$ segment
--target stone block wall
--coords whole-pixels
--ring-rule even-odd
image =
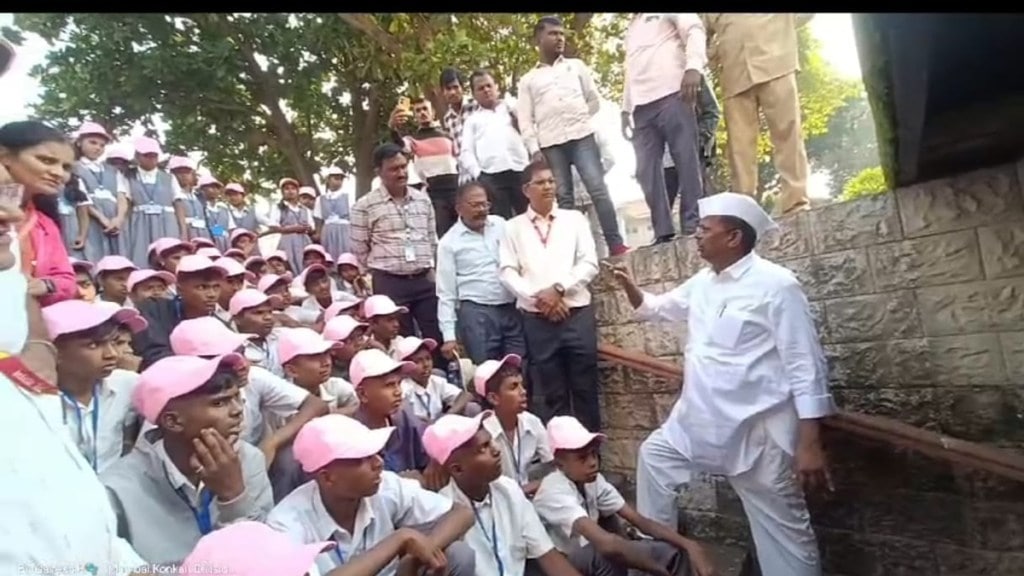
[[[960,438],[1015,449],[1024,447],[1024,161],[909,187],[882,196],[826,206],[780,220],[781,230],[759,245],[758,254],[791,268],[803,283],[814,310],[829,362],[832,392],[843,409],[887,416]],[[826,435],[837,493],[810,501],[828,575],[853,576],[921,576],[1024,575],[1024,486],[838,433]],[[680,384],[609,365],[602,367],[605,430],[610,437],[603,461],[611,477],[621,480],[629,491],[639,442],[668,416]],[[594,283],[600,340],[680,364],[685,327],[634,322],[630,305],[605,272]],[[743,543],[749,535],[740,503],[723,478],[707,477],[696,481],[682,498],[686,528],[693,535],[720,542]],[[639,285],[656,294],[672,288],[702,266],[691,240],[638,250],[625,258]]]

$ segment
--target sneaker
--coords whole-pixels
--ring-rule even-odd
[[[609,249],[609,255],[613,257],[620,256],[625,254],[630,251],[630,248],[626,245],[623,244]]]

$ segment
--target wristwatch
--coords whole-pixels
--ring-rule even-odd
[[[43,279],[42,282],[44,286],[46,291],[46,295],[53,295],[56,291],[56,287],[53,281],[49,279]]]
[[[566,291],[563,285],[557,283],[553,285],[554,290],[561,296],[565,296],[564,295]]]

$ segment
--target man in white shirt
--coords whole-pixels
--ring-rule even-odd
[[[598,393],[596,321],[587,286],[597,273],[596,249],[586,218],[579,211],[555,207],[556,178],[542,159],[530,163],[523,172],[523,190],[530,203],[527,212],[508,221],[505,236],[499,244],[499,272],[502,282],[514,293],[523,316],[523,328],[530,356],[533,411],[545,421],[555,415],[572,413],[594,431],[601,427]]]
[[[689,481],[694,470],[725,475],[743,502],[763,573],[797,576],[820,576],[822,565],[800,483],[807,489],[832,486],[819,436],[819,420],[836,411],[827,387],[825,360],[807,300],[798,281],[789,270],[760,258],[753,251],[756,241],[776,225],[749,195],[722,193],[701,200],[697,242],[701,255],[710,265],[673,290],[658,296],[640,291],[622,266],[612,269],[640,317],[688,323],[683,390],[667,421],[642,443],[637,465],[637,503],[640,513],[672,526],[679,520],[675,493]]]
[[[533,159],[543,156],[550,166],[558,185],[558,205],[564,209],[572,209],[575,205],[570,167],[576,167],[593,202],[611,255],[616,256],[629,251],[619,231],[615,209],[604,181],[599,149],[595,139],[591,119],[600,109],[600,98],[589,68],[581,60],[564,57],[565,39],[562,21],[553,15],[540,18],[534,29],[534,39],[538,45],[540,62],[521,79],[518,91],[518,113],[524,141]]]
[[[526,208],[520,189],[520,173],[529,160],[526,148],[519,132],[514,112],[500,97],[499,89],[491,74],[484,70],[477,70],[470,76],[470,85],[478,106],[477,111],[466,119],[463,128],[460,161],[470,175],[484,183],[493,197],[494,213],[506,219],[522,213]]]

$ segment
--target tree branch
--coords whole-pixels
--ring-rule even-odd
[[[375,18],[367,14],[355,13],[340,13],[339,18],[351,27],[365,34],[387,52],[396,57],[400,55],[403,51],[401,43],[387,31],[380,27]]]

